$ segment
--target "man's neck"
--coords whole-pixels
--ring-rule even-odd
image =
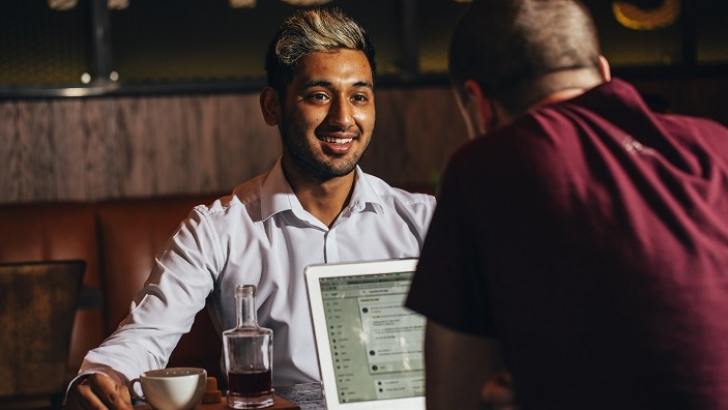
[[[531,107],[532,109],[540,106],[559,102],[568,100],[576,97],[586,92],[589,89],[585,88],[574,87],[560,90],[556,92],[550,94],[536,103]]]
[[[572,99],[603,83],[605,79],[599,77],[598,73],[591,69],[582,68],[578,69],[560,71],[544,75],[530,84],[531,88],[539,90],[547,90],[556,86],[556,90],[543,94],[539,93],[528,106],[528,110],[532,110],[541,106],[560,102]],[[485,125],[485,129],[481,129],[481,134],[504,127],[520,116],[523,113],[512,114],[507,110],[497,101],[493,99],[491,107],[492,114],[490,118],[490,123]]]
[[[326,225],[330,227],[344,208],[349,202],[353,190],[356,174],[355,170],[346,175],[323,181],[305,175],[297,169],[295,165],[283,161],[282,165],[285,176],[304,209]]]
[[[537,79],[534,83],[535,88],[544,90],[554,86],[558,88],[537,99],[531,104],[529,110],[543,105],[555,103],[572,99],[603,83],[607,79],[600,77],[599,72],[591,68],[581,68],[577,69],[558,71],[547,74]]]

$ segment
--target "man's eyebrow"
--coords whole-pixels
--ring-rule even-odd
[[[364,87],[372,89],[374,88],[373,83],[372,83],[368,81],[357,81],[359,82],[355,82],[353,86],[358,88],[363,87]]]
[[[331,87],[332,83],[328,81],[322,80],[313,80],[307,82],[303,84],[303,88],[305,89],[315,87],[327,87],[325,88]]]
[[[324,80],[313,80],[307,82],[303,84],[303,89],[315,87],[322,87],[329,88],[333,85],[331,82]],[[353,85],[353,87],[358,88],[366,87],[367,88],[373,89],[374,87],[372,83],[368,81],[356,81]]]

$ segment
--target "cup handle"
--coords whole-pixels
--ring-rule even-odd
[[[140,383],[141,385],[141,381],[140,378],[136,378],[132,380],[131,380],[129,384],[129,389],[132,396],[134,400],[137,400],[146,401],[144,397],[137,394],[135,389],[134,388],[134,384],[136,383]]]

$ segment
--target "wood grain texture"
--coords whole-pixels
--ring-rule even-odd
[[[402,90],[380,90],[377,95],[377,122],[372,142],[362,161],[362,167],[367,171],[384,179],[391,184],[397,186],[412,186],[434,188],[439,175],[451,153],[466,140],[466,131],[450,89],[445,87],[439,87]]]
[[[267,170],[280,153],[280,144],[277,128],[265,125],[260,114],[257,94],[218,95],[131,97],[0,102],[0,203],[99,199],[227,192],[239,183]],[[465,129],[448,86],[399,89],[379,89],[376,96],[377,122],[372,142],[362,161],[365,170],[395,185],[433,189],[446,162],[453,151],[465,141]],[[728,92],[728,80],[720,78],[694,78],[677,80],[642,80],[636,83],[638,89],[665,100],[672,112],[703,116],[728,124],[728,111],[722,101]]]
[[[101,98],[97,99],[5,102],[0,105],[0,163],[4,172],[0,173],[0,202],[54,201],[59,200],[93,200],[111,198],[228,191],[239,182],[268,168],[279,154],[279,141],[276,130],[264,124],[258,112],[257,96],[253,95],[215,96]]]
[[[99,199],[227,192],[242,181],[266,171],[280,154],[280,142],[277,129],[266,125],[260,115],[257,94],[236,95],[95,98],[36,101],[7,101],[0,104],[0,203]],[[443,87],[412,90],[383,90],[377,93],[378,119],[374,139],[362,163],[365,170],[396,184],[423,186],[430,185],[451,152],[463,140],[464,129],[448,88]]]

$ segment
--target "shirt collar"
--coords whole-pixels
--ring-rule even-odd
[[[278,213],[293,209],[293,201],[301,208],[301,205],[282,171],[281,161],[280,157],[266,176],[261,186],[261,218],[265,220]]]
[[[280,157],[266,176],[261,186],[261,218],[265,220],[280,212],[291,211],[298,216],[309,213],[302,206],[299,200],[293,191],[283,172]],[[379,193],[371,183],[368,177],[357,165],[355,170],[356,176],[354,189],[347,208],[342,211],[352,213],[371,211],[378,213],[383,212],[383,201]]]
[[[357,164],[355,171],[356,173],[355,185],[348,206],[348,211],[352,213],[371,211],[380,214],[383,212],[383,201],[380,194],[372,184],[370,179],[367,174],[366,175]]]

